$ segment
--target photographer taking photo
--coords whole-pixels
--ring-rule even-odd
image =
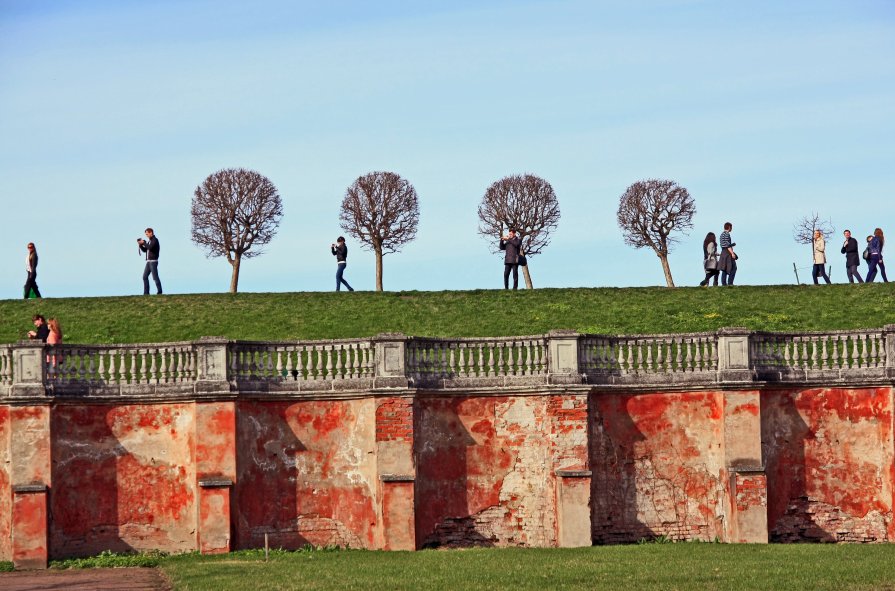
[[[157,289],[157,294],[162,294],[162,288],[158,273],[158,262],[160,247],[159,242],[152,228],[146,228],[145,233],[148,241],[138,237],[137,241],[140,251],[146,253],[146,263],[143,275],[143,282],[144,290],[143,295],[149,295],[149,283],[148,278],[151,272]]]

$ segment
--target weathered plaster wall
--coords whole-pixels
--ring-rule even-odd
[[[768,525],[771,541],[857,541],[861,542],[893,540],[893,477],[892,388],[851,389],[835,388],[818,388],[802,390],[769,390],[762,393],[762,442],[766,461],[769,496]]]
[[[417,435],[417,537],[422,546],[500,545],[534,546],[551,544],[555,541],[556,519],[553,495],[554,479],[545,396],[521,397],[461,397],[420,399]]]
[[[51,522],[49,535],[51,556],[74,556],[95,554],[105,550],[118,551],[160,549],[173,552],[194,550],[196,546],[196,505],[193,403],[113,406],[105,405],[78,406],[60,405],[54,408],[51,421],[53,485],[50,496]]]
[[[236,541],[239,548],[260,547],[265,533],[269,534],[269,543],[275,547],[298,548],[306,544],[351,546],[357,548],[374,548],[380,526],[375,508],[378,504],[374,425],[374,399],[363,400],[286,402],[241,402],[237,404],[237,432]]]
[[[5,406],[0,406],[0,561],[12,561],[11,529],[12,495],[10,473],[11,462],[10,451],[10,408]]]
[[[595,543],[630,542],[658,536],[665,536],[675,539],[723,539],[727,473],[724,465],[723,394],[714,392],[624,394],[596,393],[591,396],[593,419],[591,423],[593,538]]]

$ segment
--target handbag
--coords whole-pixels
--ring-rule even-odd
[[[868,247],[866,248],[865,248],[862,255],[864,260],[868,260],[869,262],[870,256],[870,248]]]
[[[517,263],[519,266],[526,267],[527,265],[527,258],[524,253],[524,252],[520,247],[519,254],[517,259]]]

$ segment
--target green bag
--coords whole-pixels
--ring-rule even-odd
[[[37,296],[33,288],[30,288],[29,290],[28,299],[35,299],[38,297]]]

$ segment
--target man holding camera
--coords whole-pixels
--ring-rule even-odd
[[[162,288],[158,273],[158,262],[160,246],[152,228],[146,228],[145,233],[148,240],[138,238],[137,241],[140,251],[146,253],[146,263],[143,275],[144,295],[149,295],[149,275],[152,274],[157,290],[157,294],[162,294]]]
[[[354,290],[343,277],[343,274],[347,264],[347,253],[348,251],[344,236],[339,236],[336,243],[331,244],[331,251],[334,257],[335,255],[337,261],[336,284],[336,292],[340,291],[341,284],[344,284],[350,292]]]
[[[509,276],[512,271],[513,277],[513,288],[515,291],[518,287],[518,272],[520,252],[522,241],[521,237],[516,235],[515,229],[510,228],[507,235],[501,237],[499,245],[499,249],[505,251],[504,288],[509,289]]]

